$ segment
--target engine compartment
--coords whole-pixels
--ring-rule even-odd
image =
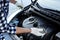
[[[34,12],[22,13],[22,14],[18,14],[16,15],[13,20],[15,20],[16,23],[16,22],[18,27],[23,27],[23,28],[31,28],[33,26],[33,27],[41,28],[45,30],[42,33],[45,33],[45,35],[39,37],[32,34],[28,33],[27,34],[20,34],[20,35],[17,35],[19,37],[21,36],[23,37],[23,40],[50,40],[51,36],[53,36],[53,34],[57,33],[55,31],[57,30],[54,22],[48,20],[36,14]],[[25,19],[30,18],[31,21],[33,20],[30,17],[36,17],[34,18],[33,21],[34,19],[38,19],[38,22],[36,22],[36,20],[35,21],[36,23],[34,24],[32,23],[32,26],[31,27],[23,27],[23,25],[22,24]],[[46,37],[49,37],[46,39]],[[18,19],[16,20],[16,19]],[[36,25],[34,26],[34,25]],[[17,22],[18,22],[18,23]],[[30,26],[30,25],[29,25]]]
[[[60,13],[52,10],[46,9],[46,10],[38,5],[39,4],[35,2],[38,0],[35,1],[33,2],[32,0],[32,3],[24,8],[23,11],[22,11],[18,13],[17,14],[12,20],[12,22],[15,22],[16,26],[26,28],[33,28],[31,27],[42,28],[44,30],[40,33],[43,33],[41,34],[42,36],[36,36],[30,33],[17,35],[20,39],[20,36],[22,40],[56,40],[55,37],[57,32],[58,34],[60,27],[59,23],[60,24],[58,20],[56,18],[58,14]],[[42,34],[44,33],[45,33],[43,36]],[[56,17],[55,16],[56,13]],[[36,9],[36,7],[37,7],[37,8]],[[27,10],[27,11],[26,12],[26,10]],[[42,15],[43,15],[43,16],[42,17]],[[59,18],[58,17],[58,19],[59,19]],[[54,20],[55,19],[57,20]],[[52,20],[53,20],[53,21],[52,22]],[[54,21],[55,21],[55,22],[54,23]],[[58,23],[58,24],[57,25],[57,23]],[[58,40],[58,39],[57,38],[57,40]]]

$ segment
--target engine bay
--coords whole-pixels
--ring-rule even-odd
[[[43,36],[39,36],[39,37],[29,33],[25,34],[16,35],[19,37],[22,36],[23,40],[50,40],[51,36],[53,36],[54,33],[52,33],[56,31],[54,30],[56,30],[54,22],[48,20],[38,15],[33,13],[34,12],[29,12],[29,14],[25,13],[15,15],[17,16],[15,17],[14,18],[12,21],[13,22],[17,23],[16,24],[16,26],[26,28],[30,28],[34,27],[43,29],[44,30],[40,33],[43,33],[41,35]],[[44,32],[46,34],[42,35]],[[48,39],[45,38],[48,37]],[[49,34],[50,34],[50,35],[49,36]]]
[[[41,36],[36,36],[30,33],[27,33],[27,34],[19,34],[19,35],[16,35],[18,37],[19,40],[21,39],[21,40],[60,40],[59,38],[58,39],[56,35],[58,35],[59,33],[58,32],[59,32],[60,26],[59,24],[60,24],[60,21],[59,21],[60,20],[59,18],[60,16],[58,15],[60,12],[58,12],[53,10],[50,10],[50,9],[45,9],[39,6],[38,6],[38,3],[36,3],[36,1],[32,2],[32,3],[24,8],[23,10],[18,13],[17,14],[15,17],[12,19],[12,21],[10,21],[16,24],[16,26],[18,26],[18,27],[22,27],[22,28],[29,28],[29,29],[35,27],[35,28],[41,28],[43,30],[41,31]],[[36,8],[36,7],[38,7]],[[35,3],[36,3],[36,4]],[[58,17],[58,18],[57,18]],[[58,33],[58,34],[57,34]]]

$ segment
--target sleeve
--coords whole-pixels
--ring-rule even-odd
[[[9,8],[9,0],[4,0],[6,1],[2,0],[0,2],[0,33],[4,33],[15,34],[16,32],[16,27],[14,23],[13,22],[11,26],[10,23],[8,25],[7,20],[8,19],[6,19],[8,14]]]
[[[7,29],[7,33],[12,34],[16,34],[16,27],[15,23],[9,23]]]

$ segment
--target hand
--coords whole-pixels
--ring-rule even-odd
[[[17,2],[14,0],[10,0],[11,3],[15,4]]]
[[[43,29],[39,28],[31,28],[31,33],[37,36],[44,36],[46,34],[41,32],[43,32]]]

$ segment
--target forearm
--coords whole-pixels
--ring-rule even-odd
[[[32,31],[30,29],[18,27],[16,29],[16,34],[26,33],[30,33]]]

